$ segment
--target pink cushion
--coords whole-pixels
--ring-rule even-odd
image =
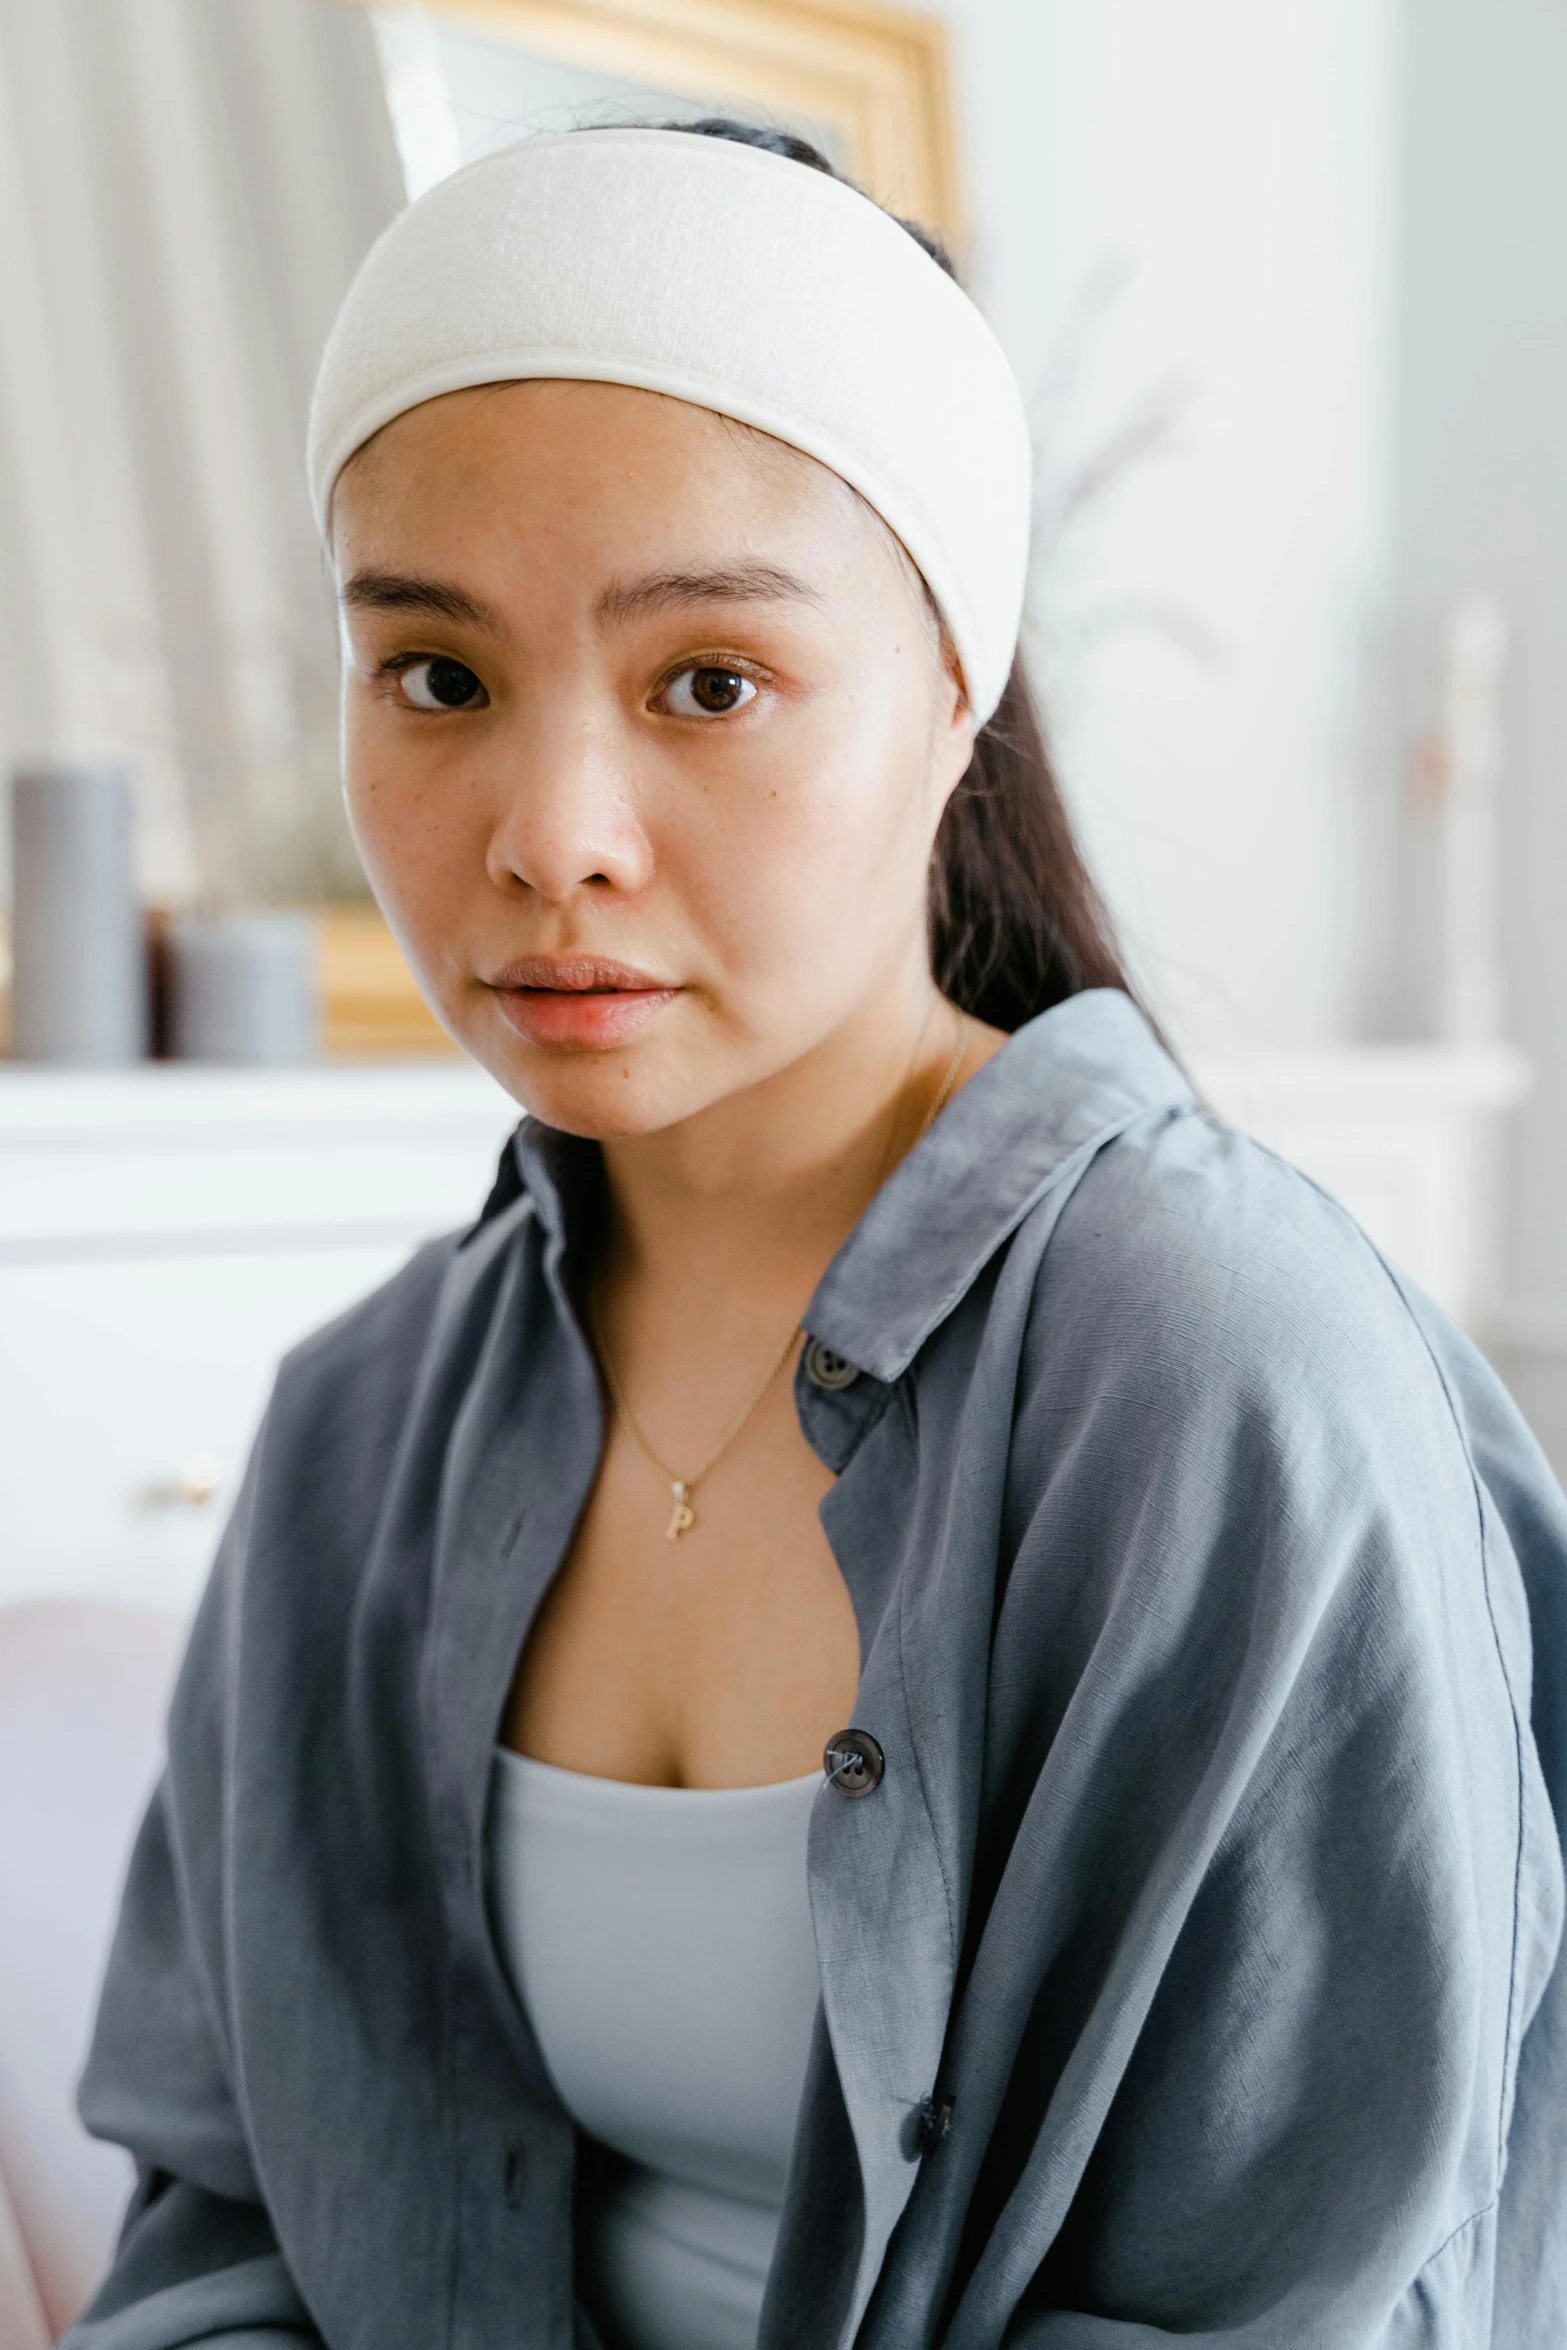
[[[6,2350],[48,2350],[50,2339],[29,2260],[21,2239],[20,2228],[3,2183],[0,2179],[0,2342]]]
[[[73,2102],[130,1843],[160,1762],[163,1712],[183,1639],[183,1623],[145,1610],[82,1603],[0,1608],[0,2178],[50,2338],[74,2317],[104,2271],[132,2175],[126,2155],[89,2139],[76,2119]],[[6,2223],[0,2213],[0,2343],[29,2345],[35,2337],[6,2307]]]

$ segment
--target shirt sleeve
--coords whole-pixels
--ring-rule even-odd
[[[1519,1853],[1517,1812],[1490,1787],[1490,1756],[1470,1750],[1476,1788],[1466,1790],[1463,1746],[1432,1730],[1403,1675],[1387,1675],[1375,1627],[1348,1608],[1342,1625],[1324,1627],[1230,1820],[1214,1838],[1059,2232],[1020,2298],[1007,2350],[1125,2350],[1195,2338],[1247,2350],[1331,2342],[1334,2350],[1386,2350],[1416,2339],[1428,2350],[1470,2350],[1493,2339],[1490,2322],[1507,2091],[1523,2009],[1538,1990],[1510,1974],[1503,1870],[1474,1848],[1488,1832],[1510,1875]],[[1136,1837],[1134,1791],[1115,1834]]]
[[[254,2178],[199,1962],[186,1929],[171,1841],[167,1781],[155,1792],[135,1847],[79,2105],[89,2130],[126,2146],[137,2160],[138,2180],[108,2278],[64,2338],[61,2350],[170,2350],[199,2341],[211,2350],[294,2350],[320,2340],[288,2273]]]
[[[1033,1459],[1006,1606],[1049,1635],[995,1682],[993,1716],[1034,1711],[1037,1779],[1013,1852],[1018,1897],[996,1907],[1029,1990],[979,2192],[991,2226],[967,2307],[1010,2305],[1006,2350],[1118,2350],[1194,2338],[1239,2350],[1331,2344],[1333,2350],[1464,2350],[1513,2337],[1493,2329],[1519,2055],[1557,1962],[1562,1865],[1530,1722],[1530,1641],[1520,1573],[1521,1519],[1481,1474],[1468,1413],[1382,1268],[1357,1238],[1338,1245],[1326,1208],[1310,1249],[1220,1253],[1202,1234],[1170,1278],[1168,1228],[1136,1280],[1083,1282],[1081,1310],[1125,1324],[1079,1335],[1074,1378],[1032,1382],[1015,1441]],[[1072,1283],[1047,1284],[1050,1335],[1080,1307]]]
[[[196,1929],[201,1886],[213,1890],[221,1874],[224,1583],[247,1538],[257,1470],[254,1454],[193,1627],[171,1718],[171,1766],[155,1789],[134,1845],[78,2105],[89,2132],[127,2148],[137,2165],[137,2182],[109,2273],[89,2305],[64,2336],[59,2350],[221,2350],[295,2350],[321,2342],[280,2250],[257,2180],[233,2081],[215,1949]],[[179,1789],[197,1785],[203,1799],[183,1822]]]

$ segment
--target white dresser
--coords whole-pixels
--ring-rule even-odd
[[[233,1073],[162,1065],[112,1075],[42,1072],[0,1065],[0,1602],[44,1595],[109,1596],[183,1609],[196,1594],[280,1352],[381,1281],[423,1237],[466,1223],[484,1199],[516,1108],[477,1068],[451,1061]],[[1482,1326],[1490,1294],[1496,1212],[1492,1169],[1498,1117],[1523,1090],[1527,1070],[1511,1052],[1367,1047],[1312,1054],[1197,1056],[1195,1076],[1211,1102],[1335,1189],[1381,1243],[1461,1318]]]
[[[482,1071],[453,1061],[241,1073],[163,1065],[106,1074],[0,1067],[0,1601],[87,1594],[183,1608],[194,1598],[281,1351],[382,1281],[422,1238],[470,1221],[485,1197],[517,1108]]]

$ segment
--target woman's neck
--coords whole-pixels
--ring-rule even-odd
[[[674,1297],[717,1289],[768,1310],[801,1311],[821,1274],[888,1175],[915,1142],[949,1075],[953,1092],[1005,1043],[1002,1034],[956,1012],[928,982],[918,995],[841,1030],[786,1069],[662,1132],[603,1145],[613,1214],[604,1274],[609,1284]]]

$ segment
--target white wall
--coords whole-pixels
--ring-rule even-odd
[[[1039,661],[1052,686],[1060,749],[1084,829],[1154,997],[1184,1041],[1296,1043],[1432,1030],[1434,953],[1420,822],[1402,806],[1409,758],[1437,715],[1437,644],[1450,602],[1477,587],[1499,594],[1514,626],[1503,785],[1502,922],[1515,1034],[1535,1063],[1537,1092],[1514,1130],[1499,1361],[1556,1460],[1567,1470],[1567,345],[1567,14],[1558,0],[1267,0],[948,0],[975,222],[972,277],[1028,384],[1044,387],[1076,346],[1075,398],[1045,398],[1046,438],[1069,458],[1151,394],[1176,414],[1161,451],[1128,473],[1041,576]],[[1099,272],[1098,316],[1073,319]]]
[[[1516,1033],[1536,1063],[1537,1092],[1520,1120],[1513,1157],[1510,1284],[1517,1302],[1502,1319],[1503,1366],[1561,1467],[1567,1470],[1567,136],[1567,14],[1557,0],[1420,0],[1408,8],[1405,119],[1404,258],[1400,276],[1396,539],[1406,742],[1430,721],[1429,647],[1441,608],[1453,594],[1481,585],[1499,594],[1513,622],[1502,823],[1503,939]]]
[[[1169,417],[1164,440],[1055,546],[1047,524],[1038,602],[1040,641],[1067,782],[1126,935],[1158,1003],[1189,1042],[1325,1043],[1354,1032],[1386,882],[1366,674],[1384,597],[1397,84],[1392,0],[1032,0],[947,0],[974,217],[973,281],[1030,389],[1042,392],[1041,430],[1065,467],[1149,407]]]

